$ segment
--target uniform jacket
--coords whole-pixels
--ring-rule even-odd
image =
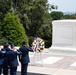
[[[15,67],[19,65],[18,63],[17,56],[19,54],[21,54],[19,52],[11,50],[11,51],[6,52],[6,58],[7,56],[9,66]]]
[[[19,47],[21,48],[18,50],[22,52],[22,56],[20,58],[19,56],[19,60],[21,61],[21,63],[25,64],[30,62],[29,55],[29,51],[32,52],[34,51],[30,48],[25,46],[21,46],[23,47]]]
[[[8,60],[7,59],[6,54],[5,52],[4,59],[3,66],[5,67],[6,64],[8,64]],[[0,50],[7,52],[11,51],[11,49],[9,48],[4,48]]]
[[[11,50],[10,48],[3,48],[2,51],[6,51],[7,52]]]
[[[3,65],[4,59],[4,54],[1,50],[0,52],[0,65]]]

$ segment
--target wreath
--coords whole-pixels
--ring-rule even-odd
[[[44,47],[44,43],[43,39],[39,38],[37,38],[37,40],[36,38],[32,44],[32,49],[36,52],[42,52],[43,51],[45,46]]]

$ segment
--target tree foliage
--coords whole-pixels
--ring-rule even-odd
[[[63,18],[66,19],[76,19],[76,14],[65,14]]]
[[[60,20],[63,16],[64,15],[63,12],[56,11],[52,11],[50,14],[53,20]]]
[[[49,9],[53,9],[56,8],[56,9],[58,8],[53,6],[55,5],[50,5],[48,4],[48,0],[0,0],[1,6],[2,7],[4,7],[2,8],[4,9],[0,8],[1,10],[0,14],[2,14],[0,15],[1,21],[2,23],[2,20],[7,12],[10,11],[10,12],[14,12],[15,15],[19,15],[18,16],[20,19],[20,21],[23,25],[26,31],[26,33],[28,36],[30,40],[31,41],[36,37],[40,37],[45,40],[46,46],[47,46],[46,40],[47,41],[49,42],[47,43],[51,43],[52,32],[51,29],[52,29],[51,24],[52,19],[49,15]],[[3,16],[1,15],[3,14]],[[29,43],[31,44],[31,42]]]
[[[51,34],[51,20],[52,20],[49,16],[48,12],[49,8],[49,4],[48,3],[47,4],[48,0],[24,0],[21,2],[20,2],[17,0],[17,2],[13,4],[16,4],[16,8],[17,6],[16,11],[19,13],[17,13],[19,16],[21,20],[21,22],[23,25],[25,29],[28,36],[30,37],[28,38],[32,40],[31,37],[35,38],[36,37],[40,37],[45,40],[46,40],[45,37],[47,34],[48,36],[46,37],[50,39],[47,39],[50,43],[52,41],[49,41],[51,39],[48,37],[52,37]],[[46,31],[45,34],[43,29],[46,29],[47,26],[47,30],[49,31]]]
[[[2,31],[1,29],[3,37],[5,37],[9,42],[10,43],[14,43],[16,45],[21,45],[23,40],[27,40],[28,42],[28,38],[26,34],[22,24],[21,24],[19,19],[17,15],[16,17],[13,13],[8,12],[5,17],[2,23],[1,27]]]
[[[11,6],[11,4],[10,0],[0,0],[0,21],[1,23],[3,19],[6,13],[7,13]]]

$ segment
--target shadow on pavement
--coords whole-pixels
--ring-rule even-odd
[[[50,74],[46,74],[34,73],[29,73],[29,71],[27,75],[48,75]],[[21,72],[17,72],[17,75],[21,75]],[[10,75],[9,73],[8,75]],[[2,73],[2,75],[3,75],[3,74]]]
[[[29,71],[27,75],[48,75],[50,74],[46,74],[34,73],[29,73]],[[18,72],[17,71],[17,75],[20,75],[22,73]]]

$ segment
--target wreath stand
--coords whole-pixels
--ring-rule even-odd
[[[34,61],[33,59],[34,64],[34,66],[36,61],[34,60],[38,59],[38,62],[39,60],[42,68],[43,64],[43,59],[42,52],[36,53],[38,52],[34,52],[34,59],[33,57]],[[38,58],[36,57],[38,54]]]
[[[37,38],[36,41],[35,39],[32,45],[32,47],[34,51],[34,60],[33,59],[34,65],[36,61],[35,60],[38,59],[39,62],[40,60],[41,66],[43,66],[42,63],[43,65],[43,60],[41,59],[43,59],[42,55],[42,51],[44,48],[44,42],[41,38]],[[38,57],[37,59],[36,57],[38,53]]]

